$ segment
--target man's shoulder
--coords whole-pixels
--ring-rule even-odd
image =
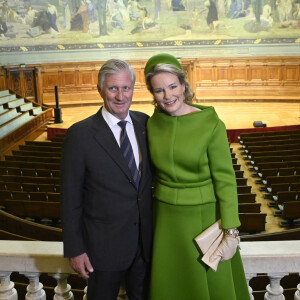
[[[95,114],[90,116],[85,119],[79,121],[73,124],[68,130],[69,131],[82,131],[90,129],[92,127],[97,114],[97,113]]]
[[[137,120],[144,121],[148,120],[149,117],[150,116],[145,113],[139,111],[135,111],[131,110],[129,111],[131,116],[134,116]]]

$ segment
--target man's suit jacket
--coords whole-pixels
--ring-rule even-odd
[[[152,207],[151,186],[152,180],[147,146],[146,127],[148,116],[140,112],[130,111],[142,159],[141,172],[141,182],[138,190],[137,190],[128,166],[111,130],[104,119],[100,109],[96,114],[71,126],[66,134],[61,165],[61,180],[62,192],[61,196],[62,208],[62,220],[64,247],[64,257],[74,257],[86,252],[89,257],[94,268],[99,270],[108,271],[125,270],[133,260],[140,242],[146,261],[150,260],[152,241]]]

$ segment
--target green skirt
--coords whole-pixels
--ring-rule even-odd
[[[150,290],[149,300],[246,300],[250,299],[242,263],[239,250],[231,260],[220,263],[216,272],[206,266],[201,260],[201,255],[193,242],[193,238],[216,221],[218,217],[216,205],[213,203],[189,206],[178,206],[156,201],[155,205],[154,236],[154,241]]]

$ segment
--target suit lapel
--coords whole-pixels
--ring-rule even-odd
[[[141,175],[142,173],[141,180],[139,190],[141,191],[144,184],[145,183],[143,179],[145,174],[147,159],[147,153],[146,134],[146,129],[144,125],[140,122],[137,119],[133,112],[129,112],[133,123],[136,136],[138,144],[140,149],[142,161],[141,159]]]
[[[130,180],[132,177],[130,171],[116,140],[112,132],[103,117],[100,109],[96,114],[93,129],[95,131],[95,135],[94,136],[97,142],[115,162]]]

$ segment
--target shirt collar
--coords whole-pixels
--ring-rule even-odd
[[[103,104],[102,111],[102,115],[105,120],[109,126],[110,128],[118,124],[119,121],[120,123],[120,119],[117,118],[106,109],[104,105]],[[131,124],[133,124],[129,112],[128,113],[125,119],[124,120]]]

